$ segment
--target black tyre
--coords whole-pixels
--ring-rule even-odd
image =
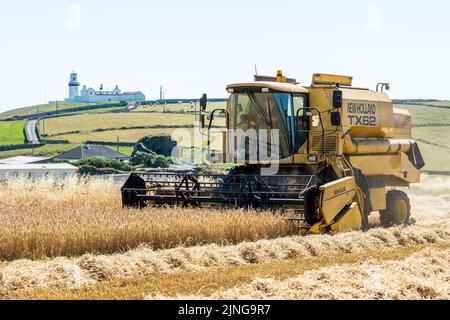
[[[357,195],[355,200],[358,202],[362,215],[362,230],[367,230],[369,225],[368,218],[372,210],[370,198],[370,194],[368,185],[366,177],[360,169],[353,169],[355,179],[357,186]]]
[[[396,190],[392,190],[388,192],[386,197],[387,205],[386,210],[380,211],[380,222],[383,227],[389,227],[393,225],[408,225],[411,214],[411,210],[410,201],[406,193]]]

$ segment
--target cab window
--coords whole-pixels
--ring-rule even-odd
[[[307,109],[308,108],[307,101],[307,95],[303,94],[294,94],[293,98],[293,102],[295,122],[295,151],[298,151],[302,145],[306,143],[308,139],[309,133],[310,124],[309,123],[309,119],[306,115]]]

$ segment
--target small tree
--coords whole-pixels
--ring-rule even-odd
[[[159,156],[156,156],[153,162],[153,167],[158,168],[165,168],[169,167],[170,161],[169,159],[161,155],[157,155]]]

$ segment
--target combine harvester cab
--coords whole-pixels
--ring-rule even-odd
[[[187,206],[204,206],[222,208],[250,208],[285,212],[288,220],[299,222],[300,227],[312,233],[343,232],[368,228],[369,213],[379,210],[383,226],[409,223],[410,209],[409,199],[406,194],[394,188],[420,182],[420,170],[424,165],[419,149],[411,134],[411,118],[407,111],[394,109],[390,99],[384,90],[389,88],[389,84],[379,83],[376,91],[352,87],[352,77],[321,74],[314,74],[311,87],[300,87],[294,79],[286,79],[280,70],[276,77],[256,76],[254,82],[232,84],[227,87],[230,96],[226,109],[208,111],[206,94],[200,99],[199,129],[207,132],[208,144],[213,122],[218,113],[226,117],[228,131],[223,134],[223,148],[220,161],[237,165],[226,175],[184,173],[132,173],[122,188],[123,206],[135,207],[172,205]],[[255,140],[238,139],[235,132],[251,132],[259,132],[251,137]],[[266,174],[265,167],[277,165],[277,173]],[[270,154],[270,162],[261,154]],[[256,151],[256,156],[252,157],[251,150]],[[210,122],[206,126],[206,115]]]

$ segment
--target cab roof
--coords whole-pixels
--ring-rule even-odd
[[[267,88],[272,90],[290,93],[309,93],[309,90],[303,87],[294,84],[288,83],[277,82],[261,81],[256,82],[238,83],[228,85],[226,90],[230,89],[243,88],[247,87],[254,88]]]

